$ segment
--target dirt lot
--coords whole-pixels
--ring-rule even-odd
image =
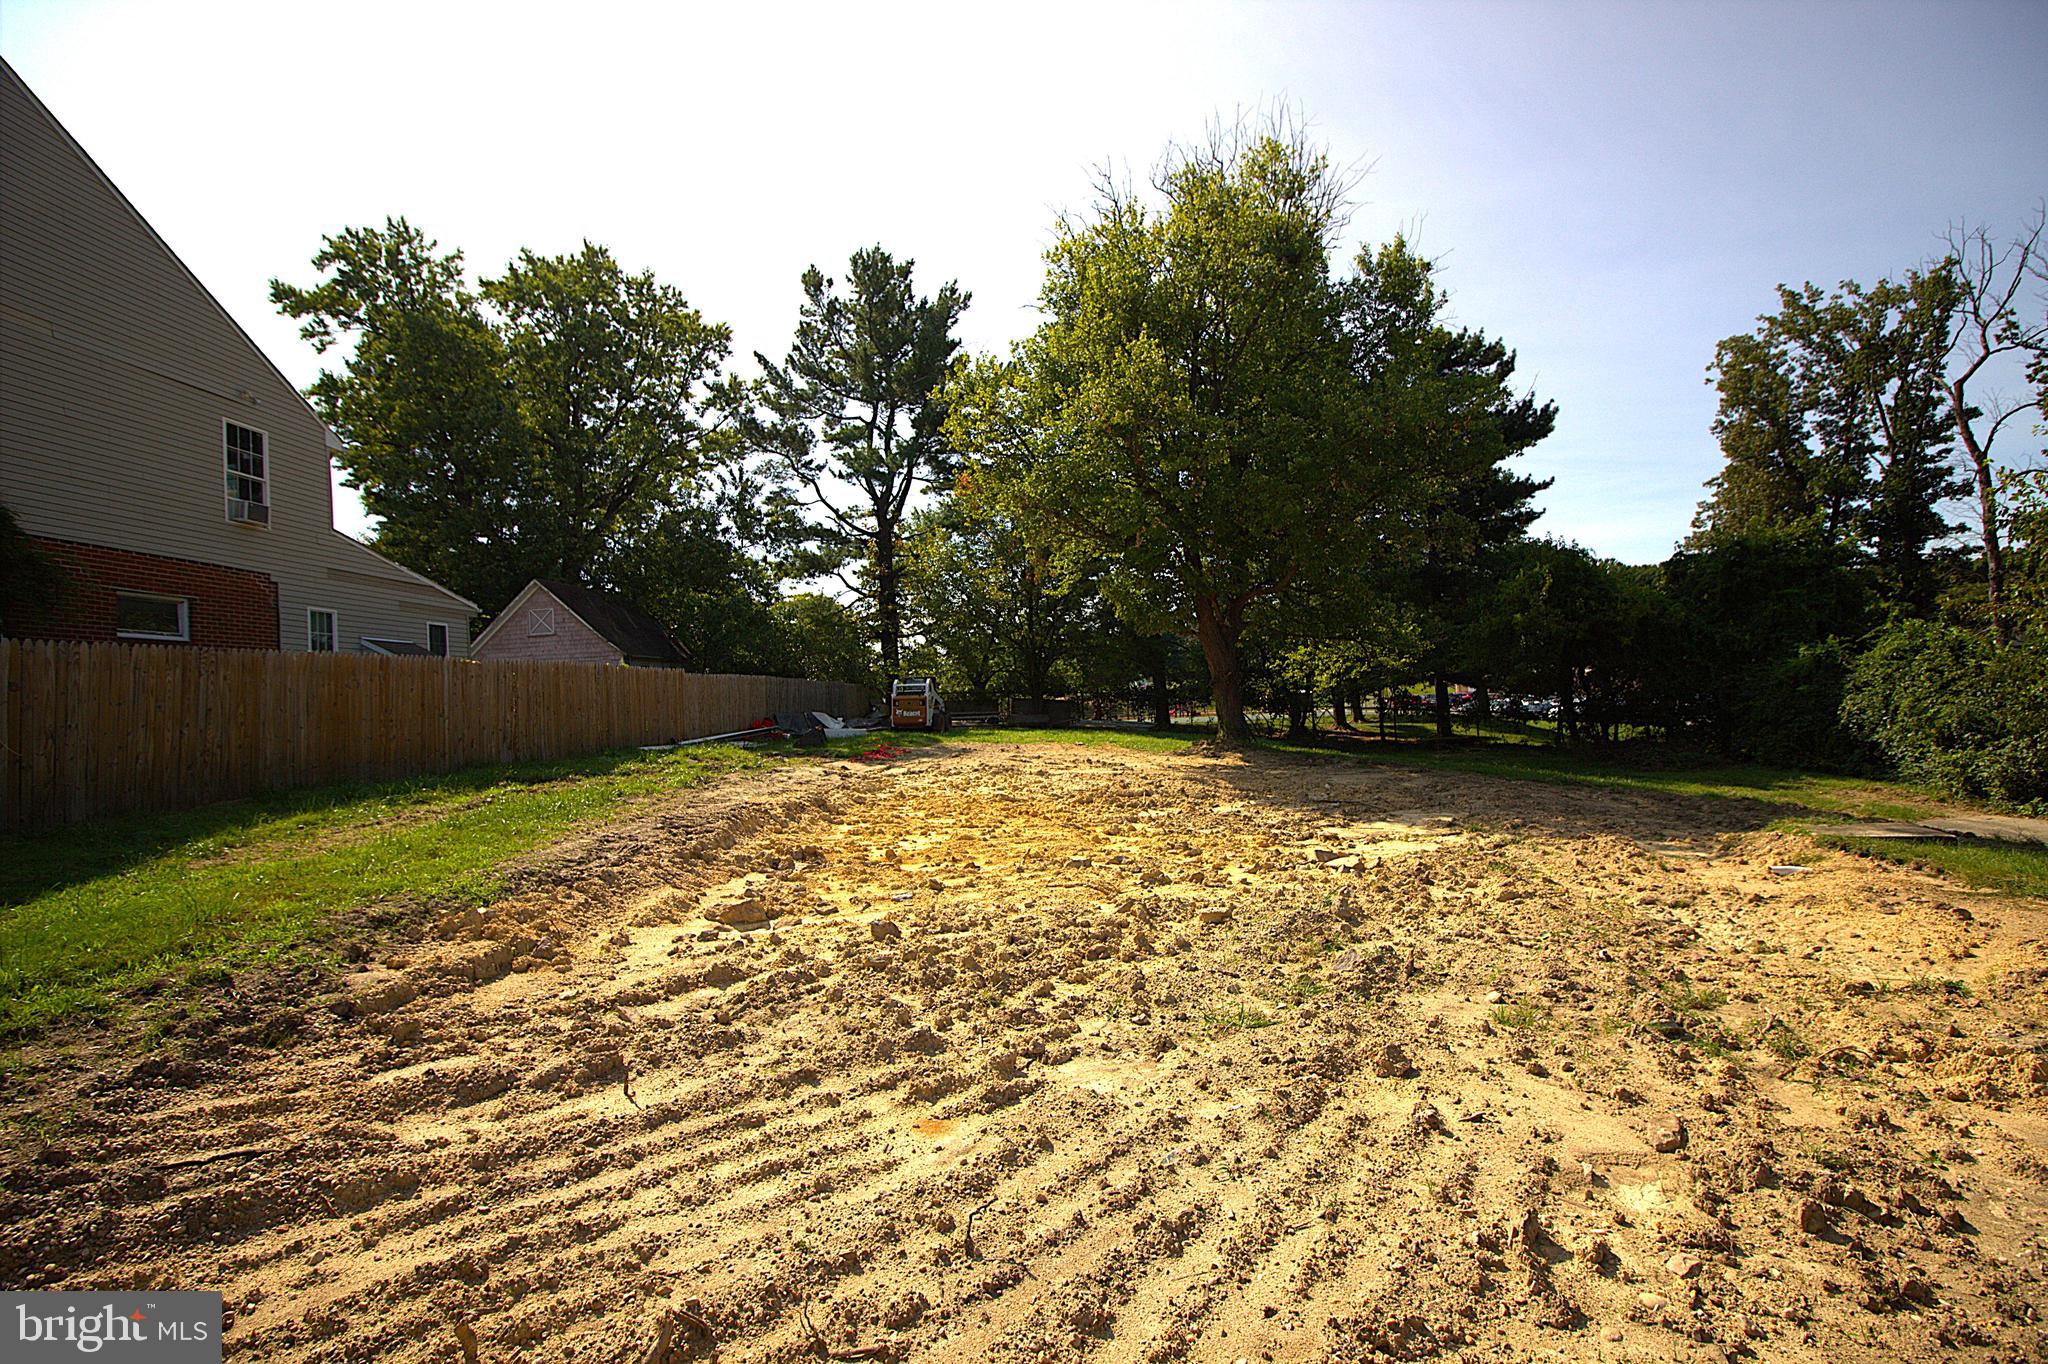
[[[379,951],[337,999],[247,993],[200,1035],[85,1088],[46,1145],[11,1164],[0,1201],[0,1284],[222,1288],[231,1357],[289,1360],[881,1359],[2048,1359],[2048,911],[1762,831],[1762,808],[1277,757],[1172,756],[1053,744],[927,748],[888,762],[797,761],[553,850],[521,871],[510,899]]]

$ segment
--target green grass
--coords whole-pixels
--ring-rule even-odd
[[[1715,1012],[1725,1006],[1728,1000],[1727,994],[1718,988],[1710,987],[1702,990],[1689,984],[1668,986],[1664,995],[1673,1010],[1683,1015],[1697,1017]]]
[[[1513,1004],[1504,1003],[1494,1008],[1489,1016],[1496,1027],[1513,1032],[1530,1031],[1539,1028],[1548,1021],[1549,1011],[1532,1003],[1518,1002]]]
[[[1894,862],[1929,866],[1969,884],[2016,895],[2048,898],[2048,846],[1968,840],[1884,840],[1824,837],[1818,841],[1855,853]]]
[[[950,741],[1019,743],[1026,744],[1061,743],[1088,746],[1113,746],[1148,752],[1185,752],[1195,740],[1208,737],[1210,730],[1173,734],[1136,729],[1009,727],[972,726],[953,730],[940,737],[910,732],[907,737],[912,742]],[[893,736],[900,741],[906,735],[898,733]]]
[[[110,819],[40,835],[0,839],[0,1038],[19,1039],[64,1019],[118,1011],[133,993],[172,978],[220,979],[228,971],[257,961],[317,959],[323,943],[352,925],[351,911],[383,902],[441,905],[488,902],[500,890],[503,863],[580,825],[618,816],[623,809],[720,774],[763,764],[764,758],[733,747],[707,746],[659,754],[616,752],[551,763],[488,768],[392,783],[309,789],[175,813]]]

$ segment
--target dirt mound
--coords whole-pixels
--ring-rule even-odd
[[[0,1279],[12,1287],[147,1284],[224,1290],[230,1354],[275,1359],[460,1359],[459,1326],[486,1359],[839,1359],[2040,1358],[2042,1255],[2048,1204],[2044,910],[1730,825],[1727,805],[1250,755],[1173,757],[1053,745],[967,746],[881,764],[817,763],[735,781],[528,862],[503,900],[381,950],[332,997],[306,1001],[296,1039],[219,1065],[137,1067],[93,1091],[49,1145],[5,1173]]]

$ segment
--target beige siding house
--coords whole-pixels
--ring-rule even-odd
[[[687,654],[660,623],[618,595],[569,581],[536,579],[528,583],[476,638],[472,653],[477,659],[591,662],[642,667],[686,668]]]
[[[70,575],[73,591],[5,627],[18,635],[151,640],[237,647],[466,654],[474,604],[333,530],[329,467],[332,436],[310,407],[9,67],[0,61],[0,502]]]

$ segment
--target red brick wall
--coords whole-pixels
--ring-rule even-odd
[[[66,590],[59,599],[11,611],[3,632],[17,637],[101,640],[116,639],[116,592],[125,590],[188,598],[189,643],[208,648],[279,649],[279,595],[277,583],[267,574],[189,560],[125,551],[82,543],[38,538],[35,542],[67,576]]]

